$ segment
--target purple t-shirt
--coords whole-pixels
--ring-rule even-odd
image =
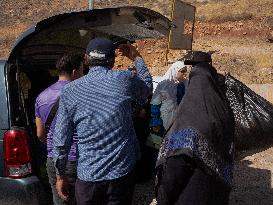
[[[36,99],[35,108],[35,116],[41,118],[42,122],[45,124],[48,117],[52,108],[59,98],[61,94],[62,90],[66,84],[70,82],[71,81],[60,80],[55,83],[49,87],[44,90],[44,91],[40,93]],[[48,133],[47,134],[47,150],[48,154],[47,156],[51,158],[53,157],[53,134],[56,122],[56,115],[53,120]],[[77,160],[76,159],[76,149],[77,137],[74,133],[73,142],[68,156],[68,160],[73,161]]]

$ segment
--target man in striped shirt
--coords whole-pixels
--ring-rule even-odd
[[[137,70],[137,75],[132,74],[129,70],[112,70],[115,58],[115,49],[113,44],[110,40],[103,38],[95,38],[88,43],[86,55],[90,65],[90,70],[87,75],[69,84],[65,87],[61,96],[54,135],[54,157],[57,175],[57,183],[56,187],[60,196],[67,200],[65,168],[68,151],[72,143],[73,130],[76,129],[78,137],[77,149],[77,160],[78,162],[77,173],[78,178],[76,182],[76,199],[78,205],[115,204],[126,205],[131,204],[132,196],[134,188],[134,167],[139,154],[138,148],[138,143],[133,126],[131,105],[133,101],[145,101],[152,92],[152,78],[141,56],[138,52],[135,47],[129,44],[119,46],[119,49],[122,54],[135,62],[135,66]]]

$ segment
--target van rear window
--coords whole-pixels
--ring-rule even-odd
[[[19,77],[16,66],[12,66],[14,65],[10,66],[9,65],[7,76],[8,95],[9,101],[11,122],[11,126],[17,126],[24,127],[26,124],[26,116],[23,108],[22,97],[19,86]]]

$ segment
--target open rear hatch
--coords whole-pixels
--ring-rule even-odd
[[[117,44],[128,40],[131,41],[148,38],[161,38],[168,35],[169,30],[171,27],[171,21],[162,15],[154,11],[145,8],[137,7],[124,7],[120,8],[114,8],[98,9],[86,11],[67,13],[51,17],[40,22],[25,32],[16,43],[12,51],[8,61],[13,63],[17,59],[19,62],[45,66],[45,64],[50,65],[55,64],[57,58],[64,53],[69,52],[84,52],[88,42],[93,38],[99,36],[107,37],[111,39]]]
[[[27,120],[20,117],[25,109],[21,107],[21,100],[17,93],[22,93],[20,95],[27,99],[26,105],[31,113],[32,118],[34,114],[34,108],[33,107],[35,99],[40,92],[56,80],[57,76],[55,65],[57,59],[65,53],[84,53],[88,43],[92,38],[99,37],[106,37],[111,39],[117,45],[121,43],[143,39],[156,39],[169,36],[177,42],[169,42],[170,48],[181,49],[191,49],[193,26],[188,33],[188,26],[187,21],[194,22],[194,17],[195,7],[178,0],[176,0],[173,9],[173,17],[172,21],[161,14],[150,9],[139,7],[127,7],[99,9],[67,13],[57,15],[41,21],[21,35],[15,44],[8,59],[6,68],[9,93],[11,125],[20,125]]]
[[[17,40],[7,61],[6,70],[8,93],[10,120],[10,125],[30,128],[29,133],[34,136],[34,121],[35,117],[34,110],[35,99],[40,92],[57,80],[57,73],[55,68],[56,60],[65,53],[83,53],[88,43],[92,38],[99,37],[106,37],[112,39],[116,45],[124,42],[150,38],[156,39],[168,36],[169,31],[172,25],[170,20],[157,12],[145,8],[137,7],[123,7],[121,8],[109,8],[60,14],[41,21],[29,29]]]

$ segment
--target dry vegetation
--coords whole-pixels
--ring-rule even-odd
[[[273,2],[272,0],[236,0],[238,1],[230,0],[211,0],[209,4],[205,4],[200,6],[197,11],[198,15],[200,19],[204,19],[208,21],[216,22],[233,21],[256,19],[256,20],[263,19],[272,18],[272,14]]]
[[[213,57],[215,65],[218,69],[224,69],[229,71],[236,77],[246,83],[272,83],[273,63],[273,50],[272,43],[267,42],[267,38],[271,35],[273,26],[273,0],[184,0],[187,2],[196,5],[197,9],[193,48],[195,50],[200,49],[214,52]],[[85,9],[88,7],[88,0],[70,0],[66,1],[54,0],[51,1],[47,0],[42,1],[38,0],[34,0],[28,1],[2,0],[0,11],[0,56],[7,57],[16,38],[26,29],[33,24],[47,17],[60,13]],[[138,46],[144,55],[146,60],[154,75],[163,74],[166,69],[165,64],[166,40],[162,40],[154,43],[149,41],[139,42]],[[171,10],[171,4],[172,0],[164,1],[160,0],[156,1],[152,0],[143,1],[139,0],[115,0],[95,1],[95,8],[110,7],[115,7],[127,5],[143,6],[160,12],[169,17]],[[183,56],[184,52],[176,51],[172,51],[169,55],[169,60],[172,61]],[[123,67],[124,63],[121,60],[116,67]]]

